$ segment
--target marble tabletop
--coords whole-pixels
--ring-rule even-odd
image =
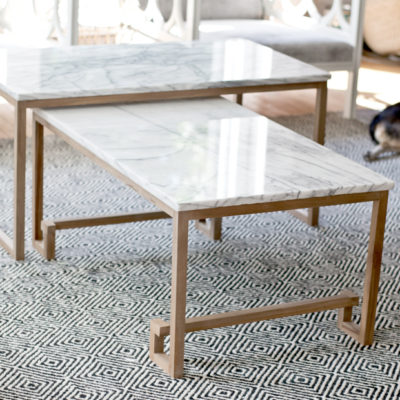
[[[42,110],[36,111],[52,124],[114,167],[128,178],[148,191],[174,210],[192,210],[233,205],[248,204],[343,194],[388,190],[394,186],[392,181],[276,123],[222,98],[170,101],[111,106],[94,106]]]
[[[238,39],[215,42],[177,42],[171,43],[77,46],[40,49],[0,49],[0,91],[18,101],[86,97],[102,95],[166,92],[170,91],[266,85],[290,83],[320,82],[326,81],[331,76],[327,72],[250,41]]]

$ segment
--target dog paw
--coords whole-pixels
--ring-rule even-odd
[[[366,161],[370,162],[376,160],[376,157],[374,156],[372,152],[368,151],[369,152],[365,153],[363,157],[365,161]]]

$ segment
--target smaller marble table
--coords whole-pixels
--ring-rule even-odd
[[[150,330],[150,357],[172,377],[181,377],[183,373],[184,347],[184,335],[188,332],[331,309],[339,309],[339,327],[363,344],[371,344],[373,337],[388,192],[394,186],[392,181],[284,127],[224,99],[207,99],[126,105],[44,110],[35,110],[34,155],[34,190],[33,197],[35,246],[45,257],[54,257],[55,230],[75,227],[173,217],[172,281],[170,322],[152,320]],[[191,220],[360,202],[373,201],[372,218],[360,326],[352,322],[352,307],[358,304],[358,296],[349,292],[342,292],[335,296],[212,315],[185,319],[188,239],[188,224]],[[123,216],[110,216],[70,220],[56,219],[43,221],[43,125],[47,127],[155,204],[161,211]],[[164,337],[170,334],[170,353],[164,353]]]

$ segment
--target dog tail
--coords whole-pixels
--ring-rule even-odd
[[[369,128],[369,132],[372,140],[377,144],[378,144],[378,142],[375,136],[375,131],[376,127],[381,120],[380,114],[377,114],[373,119],[370,124]]]

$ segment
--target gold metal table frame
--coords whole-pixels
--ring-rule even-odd
[[[48,108],[87,105],[126,103],[175,99],[207,97],[233,94],[237,96],[237,102],[241,105],[243,93],[248,93],[308,89],[316,89],[316,115],[314,127],[313,139],[319,143],[324,145],[327,98],[327,79],[317,80],[311,82],[276,84],[272,83],[255,86],[242,86],[180,91],[103,95],[97,95],[81,97],[37,99],[19,101],[9,95],[0,88],[0,96],[4,97],[14,108],[14,189],[13,214],[14,218],[13,227],[13,237],[10,237],[7,233],[0,229],[0,244],[15,260],[25,260],[25,212],[26,162],[26,134],[27,110],[34,108]],[[221,235],[220,222],[215,222],[205,225],[203,230],[212,238],[219,239]],[[318,225],[319,210],[315,208],[305,215],[296,214],[312,226]]]

